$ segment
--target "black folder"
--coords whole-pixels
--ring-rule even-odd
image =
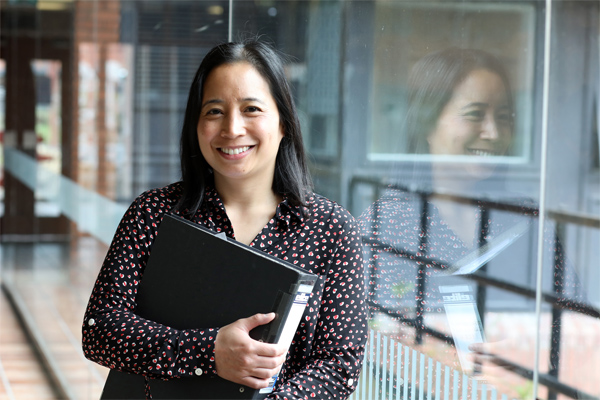
[[[190,222],[178,216],[168,214],[162,219],[136,298],[137,304],[136,315],[178,329],[222,327],[239,319],[259,313],[276,312],[276,318],[271,323],[256,328],[250,332],[252,338],[266,342],[290,344],[317,279],[316,275],[259,250],[226,238],[224,234],[217,234],[198,224]],[[167,379],[150,379],[150,388],[154,399],[263,399],[270,393],[274,384],[264,390],[256,390],[212,375]],[[144,378],[140,375],[111,370],[104,387],[101,399],[144,399]]]

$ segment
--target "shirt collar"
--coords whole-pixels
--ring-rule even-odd
[[[291,205],[288,198],[285,194],[282,201],[278,206],[274,218],[278,221],[282,221],[289,227],[292,223],[292,221],[296,221],[300,223],[304,220],[303,207]],[[218,193],[213,186],[207,186],[205,190],[205,195],[204,202],[207,203],[208,208],[212,210],[216,209],[220,209],[225,212],[224,206]]]
[[[297,206],[291,205],[289,199],[285,195],[283,200],[278,207],[274,218],[285,222],[289,227],[294,219],[295,220],[300,223],[304,220],[303,210],[301,206]]]

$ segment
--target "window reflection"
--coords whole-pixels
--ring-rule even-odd
[[[372,111],[369,156],[372,160],[396,160],[408,158],[403,154],[411,154],[410,139],[401,129],[408,106],[408,93],[407,80],[411,67],[426,54],[451,47],[484,49],[502,58],[512,83],[516,114],[515,133],[510,156],[528,159],[530,155],[534,75],[534,39],[536,20],[532,5],[491,3],[471,4],[441,4],[393,3],[378,3],[375,11],[373,52],[374,62],[372,93]]]
[[[513,103],[510,83],[502,63],[489,52],[451,47],[426,56],[415,64],[408,79],[407,112],[404,126],[411,151],[432,154],[428,162],[419,164],[420,176],[411,182],[398,181],[388,186],[384,193],[360,218],[365,240],[370,306],[374,329],[426,353],[438,348],[440,342],[448,346],[444,352],[436,351],[433,358],[470,376],[478,382],[514,397],[520,396],[516,389],[535,368],[535,299],[538,256],[530,251],[538,244],[538,206],[536,202],[517,193],[511,193],[504,188],[505,170],[495,161],[510,151],[513,134]],[[544,253],[540,256],[549,261],[554,276],[543,276],[544,309],[554,308],[551,319],[544,322],[553,327],[552,341],[560,341],[560,333],[555,329],[568,321],[560,311],[564,309],[576,309],[583,314],[597,313],[589,304],[573,265],[567,261],[559,236],[555,236],[553,227],[547,227],[543,232]],[[558,350],[551,346],[545,352],[558,366]],[[510,330],[518,330],[519,336],[515,337]]]

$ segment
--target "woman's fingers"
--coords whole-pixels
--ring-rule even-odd
[[[241,381],[235,383],[240,383],[251,388],[256,389],[261,389],[265,388],[269,386],[270,379],[271,377],[267,379],[260,379],[253,377],[246,377]]]
[[[256,327],[271,322],[275,317],[275,313],[268,314],[258,314],[237,321],[220,329],[215,342],[215,361],[218,375],[225,379],[255,388],[267,387],[269,379],[277,373],[285,360],[286,350],[281,345],[263,343],[255,340],[249,336],[249,332]]]
[[[267,314],[263,314],[259,313],[247,318],[243,318],[233,323],[235,324],[239,324],[241,328],[249,332],[257,326],[264,325],[270,322],[275,318],[276,314],[273,312]]]

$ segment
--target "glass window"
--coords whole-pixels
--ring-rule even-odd
[[[98,399],[108,370],[81,357],[81,316],[116,227],[127,206],[142,192],[180,180],[179,142],[190,83],[203,56],[217,43],[249,37],[261,37],[289,56],[285,71],[292,86],[316,191],[346,207],[352,213],[363,238],[370,335],[358,388],[351,399],[492,398],[529,399],[600,398],[600,336],[600,121],[600,1],[542,1],[228,0],[0,0],[0,219],[0,280],[52,363],[57,386],[65,398]],[[0,336],[0,378],[9,385],[19,385],[4,363]]]

